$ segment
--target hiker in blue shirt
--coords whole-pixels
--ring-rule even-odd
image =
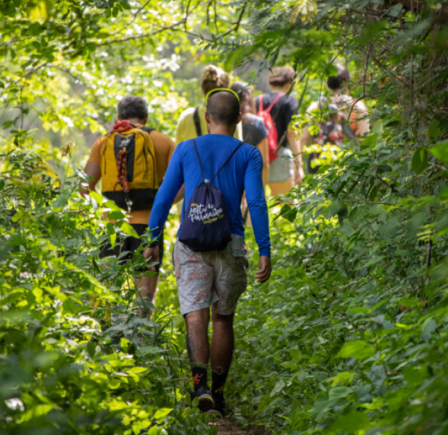
[[[157,238],[161,232],[174,199],[181,186],[185,183],[185,198],[181,224],[173,255],[181,312],[185,317],[187,329],[187,348],[192,367],[194,390],[192,398],[198,397],[200,410],[223,416],[227,407],[223,393],[232,358],[234,345],[233,320],[237,302],[247,285],[246,271],[248,264],[242,216],[240,207],[242,195],[245,191],[260,257],[256,280],[261,283],[268,280],[271,272],[268,210],[263,187],[262,176],[263,163],[260,151],[251,145],[244,144],[233,137],[237,123],[241,121],[239,97],[230,89],[215,89],[207,95],[205,117],[210,134],[180,143],[174,153],[163,182],[156,196],[149,223],[154,243],[144,252],[148,262],[158,261],[159,256]],[[210,392],[207,385],[207,366],[210,358],[212,373],[212,387]],[[208,326],[210,318],[210,306],[212,314],[213,334],[210,350],[208,336]]]

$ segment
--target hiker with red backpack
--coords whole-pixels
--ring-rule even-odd
[[[166,135],[146,126],[148,118],[148,108],[145,99],[135,96],[126,96],[118,103],[118,119],[111,131],[97,140],[92,147],[84,171],[90,178],[87,188],[81,186],[80,190],[83,195],[95,190],[97,183],[102,179],[102,194],[113,201],[130,215],[129,222],[140,237],[146,232],[155,196],[161,184],[175,148],[174,144]],[[150,315],[157,288],[158,275],[145,276],[146,268],[136,269],[140,275],[137,280],[140,298],[144,305],[139,310],[139,315],[146,318]],[[120,258],[120,263],[131,260],[143,240],[129,236],[118,241],[113,249],[109,242],[103,245],[100,254],[100,258],[112,256],[119,257],[121,253],[128,252]],[[159,239],[160,265],[163,257],[163,232]]]
[[[246,290],[248,261],[240,203],[245,190],[260,256],[256,280],[261,283],[268,280],[271,272],[269,224],[268,212],[262,180],[263,163],[260,150],[233,137],[237,125],[241,120],[239,99],[235,92],[228,89],[215,89],[207,94],[205,117],[210,134],[180,143],[175,151],[163,183],[156,196],[149,224],[153,242],[144,254],[148,262],[158,261],[160,255],[157,240],[168,216],[172,202],[181,185],[185,184],[185,198],[178,238],[174,247],[173,256],[181,313],[185,317],[187,332],[187,349],[190,360],[194,390],[191,395],[192,401],[197,397],[200,410],[224,416],[227,406],[223,392],[230,367],[234,348],[233,320],[239,297]],[[207,380],[207,368],[210,358],[212,377],[212,387],[210,392]],[[213,327],[211,347],[208,338],[210,308]]]
[[[295,72],[291,67],[280,67],[273,70],[269,77],[269,82],[272,92],[261,95],[255,99],[256,114],[262,118],[268,131],[268,142],[270,166],[268,182],[273,196],[289,192],[294,185],[300,182],[304,176],[300,143],[290,128],[290,124],[298,109],[298,103],[295,97],[288,95],[294,82]]]

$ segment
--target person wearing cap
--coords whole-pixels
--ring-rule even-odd
[[[227,407],[223,392],[230,367],[234,348],[233,322],[235,310],[240,296],[246,290],[248,261],[240,203],[245,190],[257,244],[259,248],[259,262],[256,280],[260,283],[267,281],[271,274],[269,225],[268,212],[262,180],[263,161],[260,151],[255,147],[241,142],[233,137],[237,125],[241,120],[239,99],[236,93],[228,89],[215,89],[208,93],[206,100],[206,111],[204,117],[210,134],[181,142],[176,148],[162,185],[156,196],[149,224],[153,242],[144,254],[148,262],[159,261],[157,240],[167,218],[173,200],[181,185],[185,184],[185,203],[189,204],[196,188],[204,182],[211,181],[222,192],[230,221],[231,240],[223,250],[204,252],[195,252],[178,240],[175,244],[173,256],[181,313],[186,320],[188,354],[191,362],[194,388],[191,399],[198,398],[198,405],[201,410],[223,416]],[[212,373],[212,386],[210,392],[207,381],[207,366],[210,360]],[[207,337],[211,310],[213,333],[211,346]],[[187,219],[184,208],[181,219],[181,227]]]

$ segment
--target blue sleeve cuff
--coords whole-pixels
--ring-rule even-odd
[[[266,256],[270,258],[271,257],[271,253],[270,248],[268,249],[263,249],[259,251],[259,255],[262,256]]]

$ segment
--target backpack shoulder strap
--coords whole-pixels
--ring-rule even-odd
[[[195,150],[196,154],[200,169],[202,178],[205,183],[205,180],[202,169],[198,152],[195,139],[193,139],[194,145]]]
[[[263,95],[260,95],[259,98],[259,106],[257,115],[260,116],[260,115],[263,110]]]
[[[155,129],[154,128],[146,127],[140,127],[139,129],[144,131],[149,134],[153,131],[155,131]]]
[[[242,141],[234,150],[225,162],[218,171],[213,177],[210,181],[211,182],[217,177],[219,173],[227,164],[231,159],[233,156],[244,143]]]
[[[195,125],[196,131],[198,137],[202,136],[199,114],[199,107],[196,107],[194,110],[193,117]]]
[[[284,93],[279,93],[275,98],[271,104],[265,111],[265,112],[270,113],[270,112],[275,104],[279,99],[285,95]]]

